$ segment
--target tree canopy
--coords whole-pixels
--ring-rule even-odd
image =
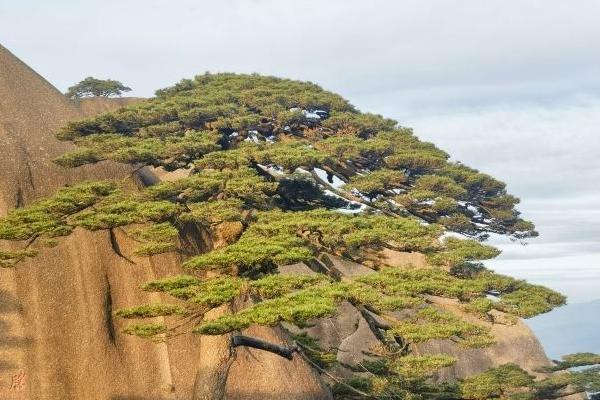
[[[447,355],[416,355],[412,351],[414,345],[432,340],[451,340],[465,347],[485,347],[495,342],[485,322],[511,323],[518,317],[531,317],[564,304],[566,298],[550,289],[494,273],[479,263],[500,253],[482,242],[492,233],[523,240],[537,235],[532,223],[521,218],[517,198],[507,193],[504,183],[456,161],[430,143],[420,141],[409,129],[379,115],[361,113],[341,97],[310,83],[257,75],[205,74],[156,92],[156,97],[107,114],[67,124],[56,136],[78,147],[56,159],[57,164],[70,168],[110,160],[141,167],[148,166],[190,171],[186,177],[131,191],[118,181],[87,182],[60,190],[53,196],[12,212],[0,221],[0,239],[25,242],[23,249],[0,252],[0,266],[11,267],[35,255],[36,246],[48,245],[79,227],[91,230],[122,228],[139,243],[138,257],[179,250],[179,237],[187,223],[215,236],[228,223],[240,228],[220,246],[186,258],[187,275],[169,276],[144,284],[140,290],[169,294],[173,302],[136,305],[116,312],[119,317],[137,320],[126,328],[126,333],[163,340],[183,330],[211,336],[234,333],[256,324],[271,326],[284,322],[302,327],[319,318],[333,315],[342,302],[348,302],[362,312],[383,346],[369,367],[370,377],[342,383],[334,390],[341,399],[362,393],[383,398],[459,398],[461,392],[474,399],[485,389],[503,397],[506,385],[533,388],[531,378],[510,365],[499,375],[516,377],[505,382],[493,371],[458,385],[435,384],[427,378],[455,361]],[[354,278],[339,277],[326,261],[332,255],[372,267],[372,274]],[[424,253],[428,266],[387,266],[380,252],[387,250]],[[336,361],[307,335],[297,337],[297,343],[316,365],[326,368]],[[241,298],[252,299],[241,309],[214,319],[206,318],[207,312]],[[482,320],[478,324],[432,302],[431,298],[453,299],[466,312]],[[309,275],[279,275],[278,267],[303,262],[315,272]]]
[[[90,76],[73,86],[69,87],[65,95],[70,98],[76,99],[86,97],[102,97],[119,96],[124,92],[132,91],[131,89],[118,81],[109,79],[105,80],[95,78]]]

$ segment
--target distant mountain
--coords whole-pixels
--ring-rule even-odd
[[[542,343],[547,354],[551,358],[555,359],[565,354],[580,352],[591,352],[600,353],[600,299],[591,302],[570,304],[546,314],[527,320],[527,323]]]

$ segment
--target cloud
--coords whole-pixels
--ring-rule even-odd
[[[518,195],[526,197],[524,208],[529,208],[527,202],[535,199],[566,198],[572,199],[577,196],[599,197],[600,189],[593,182],[600,182],[600,173],[598,129],[600,125],[600,97],[575,97],[550,106],[535,103],[514,101],[510,103],[496,104],[490,107],[476,107],[455,110],[451,104],[437,110],[439,114],[427,115],[402,121],[405,125],[412,126],[420,138],[433,141],[457,159],[509,182],[509,188]],[[551,206],[560,208],[569,206],[564,202],[556,202]]]
[[[562,257],[553,257],[529,259],[511,259],[505,260],[501,258],[486,262],[486,266],[497,272],[543,285],[558,291],[566,295],[570,303],[579,303],[598,299],[598,287],[600,287],[600,264],[597,252],[596,254],[581,254]]]
[[[202,1],[194,0],[110,0],[81,2],[73,0],[21,0],[0,5],[0,35],[6,44],[63,89],[86,74],[114,77],[125,81],[136,90],[136,95],[150,95],[155,89],[204,70],[258,72],[312,80],[348,96],[360,96],[395,91],[437,94],[443,89],[459,94],[464,87],[537,88],[543,92],[556,87],[586,87],[589,82],[599,83],[600,53],[595,50],[600,30],[596,16],[600,14],[600,3],[593,0],[581,0],[575,5],[558,0],[490,1],[483,2],[475,0],[387,1],[334,0],[330,1],[248,0]]]
[[[597,299],[600,285],[600,187],[595,183],[600,181],[600,141],[597,136],[600,123],[600,98],[572,94],[569,98],[557,99],[550,105],[527,99],[474,107],[455,107],[451,104],[442,105],[416,118],[406,120],[405,125],[412,126],[419,137],[434,142],[457,159],[508,182],[508,190],[523,199],[519,208],[525,217],[534,221],[540,234],[539,238],[531,239],[526,247],[502,237],[493,237],[490,242],[504,251],[499,257],[485,264],[499,272],[548,286],[566,294],[573,303]],[[381,102],[395,102],[388,97]]]

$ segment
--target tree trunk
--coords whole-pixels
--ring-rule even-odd
[[[199,363],[194,385],[193,400],[221,400],[224,398],[227,379],[230,367],[234,360],[234,351],[231,345],[231,334],[225,334],[227,335],[203,336],[201,340]],[[206,315],[207,319],[213,319],[232,311],[230,306],[222,306],[208,312]]]
[[[295,345],[290,347],[282,346],[259,339],[252,337],[240,335],[237,335],[232,337],[232,343],[233,347],[244,346],[262,350],[270,352],[276,354],[289,360],[292,360],[294,354],[298,349]]]

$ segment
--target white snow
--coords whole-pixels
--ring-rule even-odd
[[[333,183],[330,183],[327,178],[327,172],[322,169],[318,168],[314,168],[314,170],[317,174],[323,181],[327,182],[329,186],[333,187],[335,189],[340,189],[345,183],[341,179],[334,175],[333,178]]]
[[[308,119],[316,120],[320,120],[321,118],[322,117],[318,114],[307,110],[302,110],[303,115]]]

